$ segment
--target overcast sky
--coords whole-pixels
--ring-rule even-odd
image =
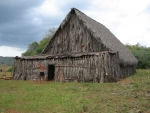
[[[0,0],[0,56],[20,56],[27,48],[29,44],[35,41],[39,42],[43,37],[48,30],[53,27],[58,27],[62,21],[68,13],[73,7],[78,9],[95,20],[106,26],[122,43],[126,44],[128,43],[132,45],[138,43],[144,46],[150,47],[150,0]]]

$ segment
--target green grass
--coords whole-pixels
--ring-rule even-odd
[[[136,74],[120,81],[116,83],[105,83],[101,84],[97,83],[65,83],[51,82],[47,82],[44,84],[39,84],[36,82],[27,81],[5,80],[0,80],[0,113],[6,113],[4,112],[15,113],[80,113],[84,112],[95,113],[136,113],[140,112],[149,113],[150,111],[150,93],[149,95],[150,87],[150,70],[137,70]]]

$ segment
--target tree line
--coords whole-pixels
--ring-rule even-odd
[[[138,63],[136,68],[139,69],[146,69],[150,68],[150,47],[148,47],[142,46],[138,43],[134,45],[126,44],[126,45],[128,48],[132,53],[138,60]]]
[[[12,66],[14,62],[14,58],[12,57],[6,57],[0,56],[0,65],[11,65]]]

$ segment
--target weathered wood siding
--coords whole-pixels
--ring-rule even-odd
[[[40,60],[45,66],[46,64],[47,68],[45,71],[45,80],[49,79],[48,78],[48,65],[54,65],[55,67],[55,72],[54,81],[61,82],[69,81],[84,82],[98,82],[102,83],[103,82],[118,81],[120,78],[120,68],[118,58],[118,54],[111,54],[107,52],[105,52],[99,55],[87,55],[80,57],[68,58],[70,57],[62,58],[55,58],[47,59],[42,59]],[[27,60],[16,59],[15,62],[17,62],[15,66],[14,64],[14,79],[29,80],[35,80],[39,79],[39,71],[36,67],[36,62],[39,61],[39,60]]]
[[[45,53],[50,54],[64,53],[79,52],[96,52],[105,51],[109,50],[99,41],[101,40],[96,40],[91,34],[93,33],[87,29],[75,14],[72,14],[72,15],[67,24],[65,25],[64,25],[63,29],[59,28],[56,34],[51,41],[49,46],[46,49]]]
[[[134,66],[125,66],[127,67],[120,66],[120,68],[121,78],[125,78],[136,73],[136,67]]]

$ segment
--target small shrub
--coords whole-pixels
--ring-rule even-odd
[[[13,71],[13,67],[12,67],[8,69],[7,72],[12,72]]]

